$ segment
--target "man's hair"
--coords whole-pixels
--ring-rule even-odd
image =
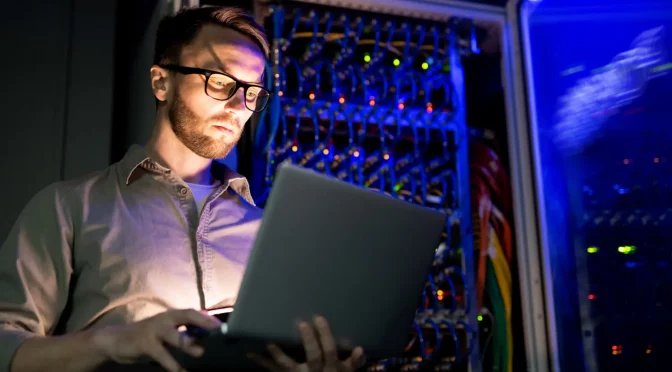
[[[190,44],[204,25],[217,25],[237,31],[249,37],[254,41],[264,54],[267,59],[271,50],[264,30],[251,16],[241,9],[232,7],[202,7],[200,8],[183,8],[174,15],[163,18],[159,25],[156,37],[154,60],[154,64],[178,64],[183,46]]]

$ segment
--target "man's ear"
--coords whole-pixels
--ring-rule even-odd
[[[163,102],[167,100],[167,99],[171,84],[171,81],[168,70],[154,64],[150,69],[151,79],[151,84],[153,92],[155,96],[158,101]]]

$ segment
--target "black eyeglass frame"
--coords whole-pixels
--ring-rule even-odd
[[[242,82],[237,79],[233,76],[227,73],[205,69],[200,68],[183,66],[179,65],[168,64],[166,65],[158,65],[161,67],[171,71],[177,72],[184,75],[197,74],[205,76],[204,92],[208,96],[213,99],[220,101],[226,101],[233,97],[241,87],[244,89],[244,95],[246,95],[249,88],[252,87],[259,88],[268,93],[268,99],[261,109],[253,110],[248,107],[247,100],[245,103],[245,107],[249,110],[257,113],[263,111],[268,105],[272,92],[263,86],[262,85]],[[231,79],[235,82],[235,86],[227,98],[221,99],[211,96],[208,92],[208,84],[209,78],[213,75],[223,75]]]

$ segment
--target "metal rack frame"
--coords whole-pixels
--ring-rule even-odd
[[[504,14],[504,9],[497,7],[479,4],[473,4],[452,0],[292,0],[299,2],[346,8],[407,17],[441,21],[455,17],[466,18],[477,18],[481,20],[487,20],[498,21]]]
[[[529,0],[510,0],[507,4],[505,17],[503,21],[503,60],[508,137],[512,178],[516,240],[519,248],[518,259],[525,340],[528,370],[544,372],[551,370],[559,372],[559,362],[557,358],[557,344],[553,332],[548,331],[554,322],[553,315],[549,317],[547,312],[551,307],[545,299],[548,294],[548,283],[542,272],[544,254],[540,250],[540,226],[538,219],[535,178],[531,132],[528,114],[528,99],[533,99],[528,89],[529,82],[526,78],[530,63],[529,58],[525,58],[524,37],[520,15],[520,9]]]

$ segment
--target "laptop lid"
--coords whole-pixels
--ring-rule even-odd
[[[228,320],[228,337],[290,346],[302,346],[296,326],[298,320],[311,320],[315,314],[326,316],[340,349],[347,350],[361,345],[368,357],[388,357],[400,354],[405,347],[421,293],[445,224],[446,216],[434,210],[404,202],[383,194],[364,189],[299,167],[284,164],[279,167],[259,232],[249,259],[235,307]]]

